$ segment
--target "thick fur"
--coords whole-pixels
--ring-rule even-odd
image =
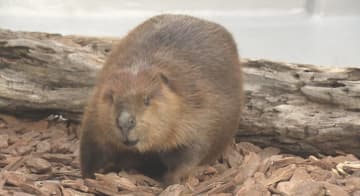
[[[242,78],[242,71],[235,42],[229,32],[221,26],[215,23],[193,17],[181,15],[160,15],[147,20],[133,30],[115,46],[100,74],[93,95],[88,104],[82,123],[82,133],[80,145],[81,163],[81,169],[84,177],[92,177],[94,172],[104,172],[122,169],[137,169],[147,174],[160,176],[165,172],[163,179],[165,183],[179,182],[182,178],[187,177],[194,167],[213,161],[222,153],[232,139],[239,122],[243,99]],[[126,110],[135,115],[138,122],[135,128],[128,134],[128,139],[139,141],[133,146],[127,146],[123,143],[124,137],[116,124],[116,118],[122,110]],[[150,104],[146,106],[143,101],[146,96],[151,98]]]

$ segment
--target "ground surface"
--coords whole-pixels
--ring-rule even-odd
[[[158,182],[139,174],[113,173],[105,175],[98,174],[96,180],[87,179],[83,180],[80,175],[78,153],[78,136],[75,125],[68,126],[63,122],[59,122],[43,120],[35,122],[30,122],[13,118],[8,116],[0,115],[0,195],[62,195],[66,196],[73,195],[159,195],[163,196],[170,195],[270,195],[317,195],[332,195],[336,196],[349,195],[360,196],[360,160],[350,154],[340,154],[335,157],[331,157],[319,155],[305,158],[281,153],[279,149],[270,147],[263,149],[249,143],[242,142],[232,146],[220,161],[212,165],[199,168],[185,183],[162,188]]]

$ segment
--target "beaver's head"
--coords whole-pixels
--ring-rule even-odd
[[[183,106],[182,99],[177,93],[172,83],[164,73],[156,72],[148,68],[149,69],[136,70],[130,69],[117,71],[111,74],[105,81],[103,91],[101,96],[104,100],[105,104],[110,108],[109,118],[102,118],[110,121],[112,129],[107,131],[111,131],[111,141],[118,142],[132,148],[135,148],[141,152],[150,151],[159,151],[171,148],[181,144],[181,133],[176,132],[177,121],[182,112]]]

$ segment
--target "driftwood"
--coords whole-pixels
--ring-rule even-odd
[[[237,141],[249,141],[261,146],[276,146],[286,151],[300,154],[315,154],[319,153],[332,154],[347,152],[360,156],[360,68],[335,68],[274,62],[263,60],[243,60],[245,76],[245,85],[247,100],[237,137]],[[6,30],[0,30],[0,111],[27,117],[43,117],[53,114],[61,114],[67,119],[77,121],[81,115],[83,108],[94,84],[97,72],[101,67],[116,38],[97,38],[74,36],[63,36],[56,34],[21,32],[14,32]]]

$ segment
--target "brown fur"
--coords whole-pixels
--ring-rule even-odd
[[[104,171],[105,172],[117,169],[137,169],[149,175],[160,176],[165,172],[163,180],[167,183],[178,182],[189,174],[194,167],[215,160],[224,150],[231,140],[238,126],[243,99],[242,88],[242,72],[235,43],[230,33],[220,25],[207,21],[188,16],[178,15],[160,15],[147,20],[129,33],[113,50],[100,74],[92,97],[85,112],[82,124],[82,132],[80,148],[82,173],[84,177],[92,177],[94,172]],[[118,128],[116,119],[124,110],[136,116],[137,124],[127,136]],[[139,142],[131,146],[123,144],[126,139]],[[149,98],[150,104],[144,105],[145,97]]]

